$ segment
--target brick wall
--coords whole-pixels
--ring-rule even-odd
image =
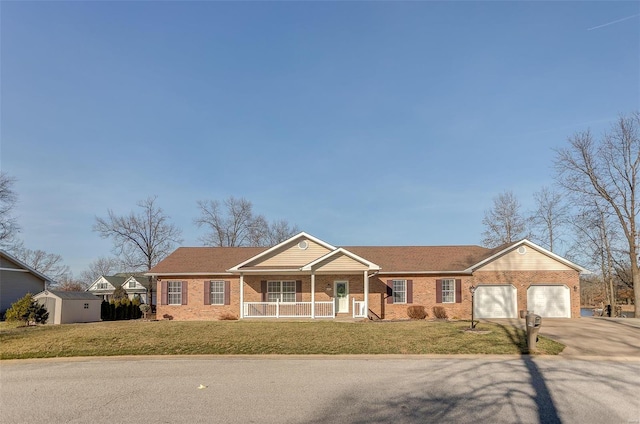
[[[433,306],[442,306],[450,319],[471,319],[471,297],[469,289],[470,285],[487,284],[513,284],[517,290],[518,310],[527,310],[527,287],[537,284],[563,284],[570,288],[572,317],[580,317],[579,286],[579,274],[575,271],[528,271],[486,272],[478,271],[472,276],[430,276],[418,275],[378,276],[370,279],[369,309],[383,319],[407,319],[407,306],[420,305],[425,307],[430,317],[433,317]],[[214,277],[200,278],[172,278],[165,281],[184,281],[188,286],[188,301],[186,305],[161,305],[162,293],[162,284],[158,284],[158,296],[157,319],[195,320],[215,320],[227,315],[240,317],[239,277],[226,276],[221,278]],[[334,281],[348,281],[350,294],[349,314],[352,314],[351,297],[361,301],[364,297],[364,277],[360,274],[338,274],[334,275],[317,275],[315,279],[316,284],[315,295],[316,301],[334,301]],[[262,302],[261,287],[261,280],[300,280],[302,284],[302,301],[311,301],[311,275],[277,275],[273,276],[245,276],[244,298],[246,302]],[[394,278],[409,279],[413,281],[413,304],[387,304],[387,281]],[[204,305],[204,283],[212,280],[223,280],[230,281],[230,305]],[[436,303],[436,280],[442,278],[455,278],[461,280],[462,303]]]
[[[212,277],[205,278],[182,278],[176,277],[163,279],[166,281],[181,281],[187,284],[187,305],[161,305],[162,293],[162,284],[158,283],[158,300],[156,312],[156,318],[161,319],[190,320],[216,320],[226,316],[232,316],[239,318],[240,313],[239,282],[239,278],[234,276]],[[205,282],[209,282],[212,280],[217,280],[230,281],[230,305],[204,305]]]

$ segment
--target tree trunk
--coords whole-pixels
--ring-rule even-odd
[[[634,295],[634,318],[640,318],[640,307],[639,309],[640,301],[640,272],[637,261],[636,253],[634,247],[633,251],[630,255],[632,276]]]

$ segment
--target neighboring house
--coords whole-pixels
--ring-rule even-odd
[[[433,306],[443,306],[450,318],[470,319],[471,313],[471,286],[477,287],[474,296],[476,318],[517,318],[520,310],[531,310],[544,317],[580,317],[579,276],[585,269],[527,240],[512,243],[493,249],[476,246],[382,246],[336,247],[305,233],[301,233],[271,248],[227,247],[180,247],[146,274],[155,277],[158,283],[157,317],[181,320],[212,320],[231,315],[240,318],[290,317],[331,318],[343,316],[395,319],[407,318],[407,306],[424,305],[431,316]]]
[[[28,293],[35,294],[44,290],[51,281],[48,277],[32,268],[3,250],[0,250],[0,318],[3,318],[6,311],[14,302],[23,297]]]
[[[128,275],[100,276],[95,282],[89,286],[86,291],[100,297],[106,301],[110,301],[117,286],[121,286],[126,291],[130,301],[137,297],[140,299],[141,303],[147,303],[147,290],[142,283],[148,277],[137,275]]]
[[[46,290],[35,295],[34,299],[44,306],[49,313],[47,324],[83,323],[101,321],[101,307],[102,299],[90,293],[84,292],[58,291]]]

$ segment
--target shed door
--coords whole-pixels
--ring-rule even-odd
[[[516,287],[510,285],[479,285],[474,294],[474,312],[475,318],[517,318],[517,304]]]
[[[49,324],[61,324],[56,319],[56,307],[58,303],[55,298],[51,297],[43,297],[39,299],[39,303],[43,305],[47,310],[49,314],[47,322]]]
[[[564,285],[531,285],[527,291],[527,309],[532,310],[536,314],[548,318],[571,318],[570,297],[570,289]]]

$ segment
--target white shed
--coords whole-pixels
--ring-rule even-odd
[[[46,290],[33,296],[40,304],[44,305],[49,313],[48,324],[79,323],[101,321],[101,307],[102,299],[90,293],[84,292],[58,291]]]

